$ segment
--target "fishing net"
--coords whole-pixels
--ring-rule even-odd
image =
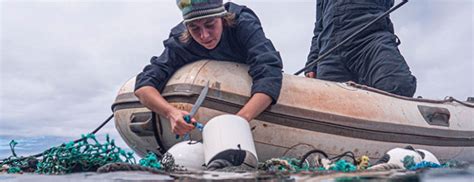
[[[265,161],[261,166],[260,164],[259,169],[272,172],[287,172],[298,173],[302,171],[325,171],[327,170],[343,172],[349,172],[356,171],[357,167],[351,163],[346,161],[343,159],[337,161],[327,169],[325,167],[316,165],[311,165],[308,163],[304,163],[300,166],[300,160],[295,158],[290,158],[285,157],[281,158],[275,158]]]
[[[29,166],[36,165],[37,162],[35,158],[25,158],[22,160],[15,160],[19,158],[14,150],[15,146],[19,143],[14,140],[13,140],[9,143],[12,154],[12,155],[6,159],[4,160],[7,161],[11,161],[11,162],[10,166],[6,165],[5,166],[3,161],[1,164],[2,164],[1,167],[9,173],[19,173],[23,171],[22,169],[27,169],[28,167]],[[31,171],[31,170],[32,169],[28,170]]]
[[[15,147],[18,143],[13,140],[9,143],[13,155],[0,162],[3,170],[7,170],[8,173],[35,172],[41,174],[66,174],[76,172],[96,171],[101,166],[111,163],[123,162],[131,164],[136,164],[136,161],[133,155],[133,152],[128,152],[115,145],[114,140],[107,135],[104,143],[99,142],[93,134],[89,134],[87,135],[82,135],[81,139],[62,144],[62,145],[48,149],[36,157],[18,157],[15,151]],[[139,162],[147,167],[160,168],[160,162],[155,155],[150,154]]]
[[[145,167],[149,167],[157,169],[161,169],[162,166],[159,159],[156,155],[157,154],[152,153],[148,153],[145,157],[146,158],[141,159],[139,162],[140,165]]]
[[[76,172],[98,171],[97,169],[108,164],[119,163],[123,166],[127,164],[163,171],[181,171],[185,169],[176,164],[172,156],[167,153],[161,159],[152,152],[148,153],[137,165],[133,152],[128,152],[115,145],[114,140],[107,135],[104,142],[99,142],[94,134],[82,135],[81,139],[62,144],[62,145],[48,149],[42,153],[27,157],[19,157],[15,151],[15,146],[19,143],[13,140],[10,142],[11,156],[1,161],[0,166],[3,172],[13,173],[32,172],[43,174],[66,174]],[[355,159],[353,154],[346,152],[344,154],[331,158],[324,158],[329,162],[324,163],[322,159],[316,164],[311,164],[305,159],[310,155],[305,155],[301,159],[284,157],[271,159],[259,164],[259,170],[270,172],[288,172],[292,173],[307,172],[321,172],[326,171],[351,172],[365,170],[370,167],[369,158],[365,156]],[[408,170],[416,170],[426,168],[448,168],[466,166],[462,163],[454,161],[449,161],[442,165],[423,161],[419,163],[414,162],[413,156],[406,156],[403,160],[404,167]],[[343,157],[350,158],[353,162],[347,162]]]
[[[121,162],[136,163],[132,152],[126,152],[115,145],[114,140],[111,140],[107,134],[106,137],[106,142],[101,144],[96,138],[95,135],[83,135],[81,140],[77,143],[71,142],[66,143],[58,147],[54,147],[44,152],[42,159],[37,165],[36,172],[42,174],[62,174],[83,171],[96,171],[97,168],[108,163]]]

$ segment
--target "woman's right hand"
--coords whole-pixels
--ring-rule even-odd
[[[178,135],[183,135],[190,132],[191,130],[195,128],[195,127],[192,123],[195,123],[196,121],[193,117],[192,119],[191,117],[191,124],[186,123],[185,119],[184,121],[184,116],[190,114],[186,111],[180,110],[175,108],[168,112],[167,117],[170,122],[172,132]]]
[[[143,86],[135,91],[135,95],[139,98],[140,102],[148,108],[167,118],[170,122],[172,132],[179,135],[183,135],[191,131],[195,125],[186,123],[183,116],[190,114],[188,112],[180,110],[174,107],[167,102],[161,95],[157,89],[151,86]],[[191,118],[192,123],[196,122],[195,118]]]

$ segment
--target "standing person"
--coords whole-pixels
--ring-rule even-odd
[[[305,76],[319,79],[340,82],[352,81],[388,92],[399,95],[410,97],[414,95],[416,88],[416,78],[412,75],[408,66],[398,49],[399,41],[394,33],[394,29],[390,17],[381,19],[364,31],[359,34],[350,41],[337,49],[304,74]],[[316,20],[310,52],[308,56],[307,64],[317,59],[319,55],[324,53],[336,45],[371,21],[391,8],[394,4],[394,0],[317,0],[316,11]]]
[[[184,20],[172,29],[169,38],[163,42],[165,49],[159,57],[151,57],[151,63],[136,77],[135,93],[141,103],[151,110],[167,118],[170,122],[172,130],[175,134],[182,135],[192,130],[194,126],[185,122],[183,118],[188,112],[176,108],[169,104],[160,94],[167,82],[176,70],[185,65],[199,60],[206,59],[237,62],[249,65],[249,74],[253,80],[250,99],[237,114],[248,121],[252,120],[270,105],[276,103],[280,93],[282,78],[282,63],[280,55],[275,49],[271,41],[265,37],[260,21],[254,12],[249,8],[232,3],[223,4],[222,0],[177,0],[177,4],[182,13]]]

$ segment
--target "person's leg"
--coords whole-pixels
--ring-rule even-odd
[[[385,35],[379,36],[372,41],[367,46],[365,59],[367,59],[366,73],[361,74],[367,85],[385,91],[395,94],[409,97],[413,96],[416,90],[416,79],[412,74],[405,60],[399,51],[393,34],[387,34]]]
[[[334,55],[330,55],[325,59],[318,63],[316,74],[317,74],[316,78],[319,79],[338,82],[355,81],[354,79],[353,81],[353,76],[342,61],[341,60],[339,55],[333,54]]]

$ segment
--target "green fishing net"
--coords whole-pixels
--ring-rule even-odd
[[[161,163],[156,154],[152,153],[148,153],[145,157],[146,158],[140,159],[139,164],[142,166],[149,167],[157,169],[161,169],[162,168]]]
[[[275,158],[268,160],[262,164],[259,168],[263,170],[277,172],[277,171],[282,172],[290,172],[297,173],[303,171],[323,171],[327,170],[323,167],[319,166],[311,166],[307,163],[303,163],[303,164],[300,168],[299,166],[300,160],[299,160],[295,158],[290,158],[285,157],[281,158]],[[343,172],[349,172],[356,171],[357,167],[351,163],[348,162],[342,159],[335,162],[335,164],[330,167],[329,170]]]
[[[99,167],[109,163],[124,162],[132,164],[136,163],[133,152],[127,152],[116,145],[113,139],[106,135],[106,139],[104,143],[99,142],[93,134],[86,135],[82,135],[80,140],[65,143],[57,147],[53,147],[40,154],[37,160],[35,157],[18,157],[14,149],[17,143],[13,140],[10,144],[12,152],[12,156],[1,162],[1,166],[3,169],[8,168],[8,173],[31,172],[35,172],[41,174],[65,174],[75,172],[96,171]],[[157,160],[147,164],[151,166],[159,166],[159,164],[153,164],[159,161]]]
[[[100,167],[110,163],[120,163],[137,164],[133,152],[128,152],[115,145],[114,140],[107,135],[104,142],[100,143],[92,133],[87,135],[82,135],[81,139],[62,144],[62,145],[48,149],[42,153],[27,157],[19,157],[15,151],[15,146],[19,143],[13,140],[9,143],[12,155],[4,160],[0,161],[0,169],[4,172],[12,173],[33,172],[41,174],[66,174],[74,172],[79,172],[96,171]],[[342,159],[334,161],[327,169],[321,166],[315,166],[308,163],[302,163],[300,168],[300,160],[295,158],[287,158],[274,158],[260,164],[259,169],[261,170],[277,172],[287,172],[296,173],[304,171],[329,171],[350,172],[357,171],[358,167],[351,163]],[[168,171],[174,169],[174,160],[166,155],[161,159],[151,152],[139,161],[139,165],[146,167]],[[415,163],[412,156],[406,156],[402,162],[407,170],[415,170],[424,168],[443,167],[456,167],[465,166],[463,163],[450,161],[440,166],[429,162]],[[358,166],[362,170],[371,165],[367,163],[364,168]]]
[[[58,147],[54,147],[48,150],[43,154],[42,159],[37,165],[36,173],[49,174],[60,174],[83,171],[96,171],[98,167],[102,166],[108,163],[121,162],[136,163],[132,152],[126,152],[121,148],[116,146],[113,139],[112,141],[108,135],[106,135],[106,141],[102,144],[96,139],[95,135],[83,135],[82,140],[76,143],[72,142],[66,143]]]

